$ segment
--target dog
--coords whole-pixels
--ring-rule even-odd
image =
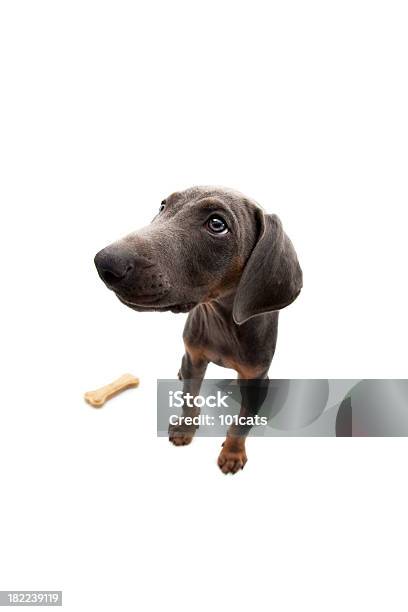
[[[230,427],[218,458],[218,465],[223,473],[235,473],[246,465],[245,440],[251,426],[246,424],[247,417],[257,412],[265,395],[265,383],[276,346],[279,311],[293,302],[302,290],[303,276],[294,247],[284,231],[280,220],[275,214],[266,214],[256,202],[231,189],[201,186],[174,193],[161,202],[158,213],[147,227],[128,235],[97,253],[95,263],[99,276],[123,304],[136,311],[170,311],[176,313],[189,313],[183,335],[185,350],[178,377],[183,380],[184,392],[197,396],[209,362],[236,370],[241,384],[242,404],[238,423]],[[186,425],[181,419],[180,424],[169,426],[169,440],[176,446],[190,444],[197,428],[193,425]],[[184,407],[183,417],[196,415],[193,409]]]

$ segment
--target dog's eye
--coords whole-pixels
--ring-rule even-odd
[[[162,212],[164,209],[166,205],[166,200],[163,200],[160,205],[159,212]]]
[[[209,218],[207,222],[207,226],[211,233],[218,234],[224,234],[228,232],[228,227],[226,223],[223,218],[217,215],[214,215]]]

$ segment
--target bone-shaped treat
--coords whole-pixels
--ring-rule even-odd
[[[139,379],[130,374],[124,374],[113,382],[96,390],[87,392],[84,395],[84,399],[94,407],[100,407],[110,398],[128,388],[133,387],[137,387],[139,384]]]

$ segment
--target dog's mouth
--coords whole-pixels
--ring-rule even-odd
[[[156,300],[150,301],[147,299],[151,296],[140,296],[137,301],[131,301],[123,297],[116,293],[116,295],[123,304],[136,311],[158,311],[163,312],[170,311],[174,313],[187,313],[198,304],[194,302],[184,303],[180,303],[164,305],[159,305],[160,298]]]

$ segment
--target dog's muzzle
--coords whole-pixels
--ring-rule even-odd
[[[94,262],[100,277],[109,289],[113,290],[121,300],[130,305],[134,304],[142,306],[159,302],[169,292],[169,282],[157,265],[145,257],[134,253],[122,246],[110,245],[96,254]]]

